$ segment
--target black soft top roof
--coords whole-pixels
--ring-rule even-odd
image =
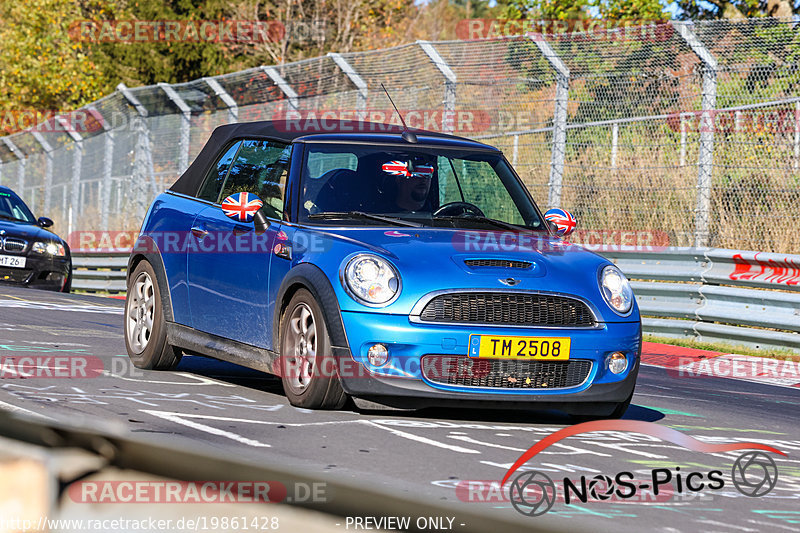
[[[201,185],[206,170],[220,150],[233,140],[241,138],[261,138],[290,143],[296,140],[311,140],[316,136],[324,136],[326,140],[337,139],[344,141],[360,140],[402,142],[400,135],[404,129],[400,126],[356,121],[327,121],[316,127],[301,122],[295,123],[284,121],[258,121],[223,125],[216,128],[195,160],[172,186],[170,190],[181,194],[194,195]],[[489,147],[464,138],[442,133],[411,129],[418,136],[453,142],[472,147]]]

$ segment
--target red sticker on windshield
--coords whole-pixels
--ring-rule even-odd
[[[393,160],[382,165],[382,169],[383,171],[393,175],[409,177],[410,173],[408,167],[408,163],[403,161]]]

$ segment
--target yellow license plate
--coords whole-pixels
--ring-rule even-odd
[[[525,360],[556,361],[568,360],[570,351],[571,339],[567,337],[536,337],[496,336],[471,334],[469,341],[469,357],[474,358],[513,359]]]

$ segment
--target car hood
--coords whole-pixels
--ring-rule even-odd
[[[40,240],[46,241],[50,240],[55,241],[61,241],[61,239],[54,233],[34,224],[4,220],[0,219],[0,230],[5,232],[2,236],[12,236],[21,238],[29,241]]]
[[[576,295],[586,300],[604,305],[598,284],[598,272],[601,267],[610,264],[608,260],[581,247],[550,236],[533,233],[435,228],[338,228],[321,230],[318,235],[327,241],[327,236],[338,243],[332,247],[345,244],[340,253],[329,254],[329,246],[324,246],[329,275],[338,271],[342,261],[349,255],[358,252],[371,251],[392,261],[400,273],[403,286],[400,297],[392,304],[383,308],[384,312],[408,313],[422,296],[436,290],[470,289],[524,290],[554,292]],[[364,312],[364,306],[351,306],[348,302],[343,306]],[[618,316],[608,315],[608,320],[619,320]]]

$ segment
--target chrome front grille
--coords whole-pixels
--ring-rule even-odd
[[[24,252],[27,246],[27,241],[18,238],[10,237],[4,237],[0,243],[1,244],[0,249],[6,252],[15,253],[20,253]]]

